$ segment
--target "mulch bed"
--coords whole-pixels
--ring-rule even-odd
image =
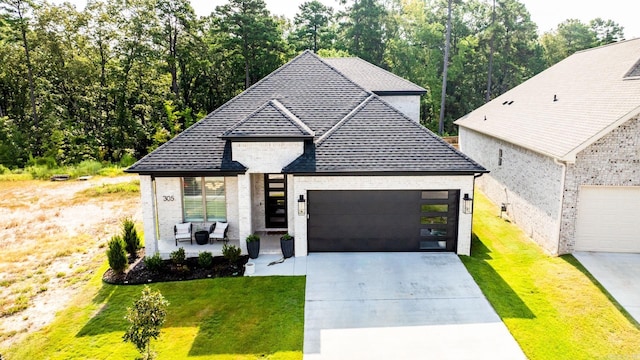
[[[141,249],[135,259],[129,259],[129,268],[123,273],[117,273],[111,269],[108,269],[103,276],[103,281],[110,284],[125,285],[132,285],[159,282],[177,281],[201,279],[221,277],[238,277],[244,275],[244,266],[248,260],[248,255],[241,256],[237,262],[232,264],[222,256],[217,256],[213,257],[213,265],[209,268],[203,268],[199,266],[197,257],[187,258],[182,266],[176,266],[169,260],[164,260],[160,270],[155,272],[148,270],[143,260],[144,256],[144,249]]]

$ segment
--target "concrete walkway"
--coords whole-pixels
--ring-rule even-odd
[[[580,262],[616,300],[636,321],[640,323],[640,254],[618,253],[588,252],[577,252],[573,254]]]
[[[306,258],[306,290],[304,344],[304,359],[526,359],[522,351],[455,254],[443,253],[313,253]]]

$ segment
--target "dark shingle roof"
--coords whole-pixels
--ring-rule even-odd
[[[427,92],[425,89],[409,81],[357,57],[350,57],[348,58],[325,58],[323,60],[354,81],[366,89],[379,95],[396,94],[410,94],[421,95]]]
[[[373,95],[364,102],[351,114],[316,142],[315,149],[306,148],[312,152],[304,155],[289,166],[284,169],[288,172],[299,173],[315,172],[319,173],[364,172],[412,172],[465,173],[484,172],[483,168],[448,144],[431,132]]]
[[[305,141],[305,153],[285,168],[284,172],[304,173],[354,172],[449,172],[464,173],[485,172],[486,170],[447,144],[425,128],[414,122],[312,53],[307,51],[275,71],[127,169],[128,172],[162,175],[226,173],[241,173],[247,170],[244,165],[231,160],[231,141],[250,138],[269,139],[295,138]]]
[[[313,138],[314,132],[305,124],[281,104],[276,100],[270,100],[253,113],[226,131],[222,136],[223,139],[258,138]]]

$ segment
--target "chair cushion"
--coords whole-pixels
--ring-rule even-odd
[[[223,239],[224,237],[224,233],[228,226],[228,223],[218,222],[216,222],[216,225],[214,231],[210,234],[209,238],[219,239]]]
[[[176,227],[176,233],[179,234],[190,233],[190,229],[191,223],[184,223],[180,224],[177,224]]]

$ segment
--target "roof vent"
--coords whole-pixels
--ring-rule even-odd
[[[558,101],[557,95],[555,93],[554,96],[553,101],[556,102]]]
[[[502,104],[502,105],[506,105],[508,103],[508,99],[506,102],[505,100]]]
[[[484,117],[484,121],[488,120],[487,119],[486,114]]]
[[[514,101],[512,100],[508,102],[508,105],[510,105],[514,103]]]

